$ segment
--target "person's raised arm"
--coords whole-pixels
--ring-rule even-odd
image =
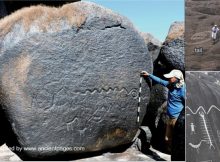
[[[162,78],[157,77],[152,74],[147,73],[149,72],[143,71],[142,70],[141,75],[144,77],[149,77],[150,78],[157,83],[163,85],[164,86],[168,86],[169,82],[161,79]]]

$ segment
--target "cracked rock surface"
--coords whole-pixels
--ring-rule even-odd
[[[144,69],[152,73],[152,61],[144,41],[128,19],[109,10],[90,2],[78,2],[65,5],[60,8],[51,8],[43,6],[36,6],[29,8],[25,8],[16,12],[0,21],[0,81],[1,104],[6,116],[9,121],[13,139],[8,145],[12,147],[17,145],[21,150],[12,150],[23,159],[50,159],[50,157],[88,153],[113,148],[121,145],[131,143],[136,134],[139,126],[137,122],[137,112],[140,71]],[[144,81],[143,86],[141,103],[140,124],[144,116],[149,98],[149,89]]]

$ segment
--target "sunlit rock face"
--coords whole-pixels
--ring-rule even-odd
[[[44,159],[61,155],[85,153],[107,149],[130,143],[133,139],[144,116],[149,98],[149,88],[145,82],[142,83],[143,89],[142,88],[140,107],[141,107],[140,122],[137,124],[137,115],[138,97],[140,72],[144,69],[152,73],[152,61],[143,39],[136,30],[127,18],[115,13],[110,10],[89,2],[77,2],[65,5],[59,8],[54,8],[42,6],[35,6],[19,10],[11,15],[0,21],[0,72],[1,102],[4,111],[10,123],[14,139],[9,145],[16,145],[22,148],[34,148],[30,150],[24,149],[16,152],[22,159],[39,158]],[[68,150],[59,150],[64,147]]]

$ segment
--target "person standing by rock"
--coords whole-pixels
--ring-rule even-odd
[[[184,107],[185,103],[185,84],[183,75],[181,71],[179,70],[172,70],[169,74],[165,74],[164,77],[168,79],[168,81],[164,80],[145,71],[142,71],[141,74],[144,77],[148,77],[154,81],[168,88],[169,90],[168,94],[167,109],[167,114],[169,118],[167,124],[165,136],[165,140],[167,144],[167,149],[170,153],[171,152],[171,148],[173,131],[175,124],[181,112]]]
[[[214,27],[212,27],[212,38],[214,45],[216,41],[217,40],[217,36],[219,31],[219,29],[217,25],[214,25]]]

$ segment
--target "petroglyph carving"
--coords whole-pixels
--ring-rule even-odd
[[[217,134],[219,142],[220,142],[220,131],[218,130],[217,129]]]
[[[110,106],[108,102],[105,100],[108,100],[108,98],[106,98],[102,101],[99,101],[96,105],[95,107],[97,107],[93,114],[91,116],[88,120],[89,122],[93,122],[98,123],[102,122],[102,121],[109,112],[110,108]]]
[[[133,98],[137,98],[138,96],[138,90],[136,89],[132,89],[128,94],[132,96]]]
[[[52,107],[54,99],[54,95],[51,94],[44,90],[41,91],[41,92],[36,95],[36,97],[33,101],[32,106],[37,106],[38,108],[42,108],[47,109],[51,107]]]
[[[81,142],[82,142],[83,139],[84,141],[85,134],[85,130],[86,132],[87,128],[82,128],[84,129],[78,130],[79,134],[80,143]]]
[[[200,123],[203,131],[204,139],[203,139],[197,144],[189,143],[189,145],[193,148],[197,149],[197,153],[199,153],[199,148],[200,148],[202,143],[204,142],[209,145],[209,149],[215,149],[212,136],[213,136],[211,130],[209,128],[208,121],[205,117],[205,114],[208,114],[211,110],[212,108],[216,108],[216,106],[211,106],[209,110],[206,112],[203,107],[199,107],[199,108],[195,113],[191,111],[194,115],[198,113],[199,113],[200,119]],[[192,123],[190,124],[191,130],[191,134],[195,134],[195,127],[194,123]],[[191,110],[189,107],[187,108]]]
[[[204,112],[205,114],[209,114],[211,111],[211,110],[215,109],[219,111],[220,113],[220,109],[214,105],[210,106],[210,107],[207,112],[206,110],[205,110],[203,106],[199,106],[199,108],[195,111],[197,112],[193,112],[191,108],[188,106],[186,106],[186,109],[190,110],[193,115],[194,113],[194,115],[198,113],[200,110]]]
[[[190,143],[189,144],[191,147],[197,150],[197,153],[199,153],[199,149],[201,145],[203,142],[207,143],[207,140],[201,140],[198,144],[194,144]]]
[[[210,131],[207,123],[207,120],[204,115],[204,112],[199,112],[199,114],[201,118],[202,119],[201,124],[204,130],[205,136],[206,134],[206,138],[207,140],[209,145],[209,149],[213,148],[214,150],[215,148],[212,141],[211,134],[211,129]]]
[[[46,110],[47,109],[53,108],[54,106],[58,106],[67,105],[71,104],[73,100],[72,98],[75,96],[82,95],[93,95],[96,93],[102,94],[104,93],[109,94],[107,93],[113,92],[121,95],[119,97],[126,98],[129,96],[133,98],[133,99],[137,99],[138,97],[138,89],[136,88],[131,89],[130,91],[125,88],[124,87],[120,89],[116,87],[117,88],[113,88],[103,89],[104,88],[99,89],[95,88],[91,90],[81,91],[70,92],[70,90],[66,89],[65,86],[59,86],[57,82],[53,84],[51,83],[47,83],[47,85],[56,85],[56,92],[52,93],[53,92],[49,93],[46,89],[41,90],[36,96],[36,99],[33,99],[32,108],[33,106],[35,107],[42,108]],[[147,99],[145,98],[147,97],[142,97],[143,100]],[[44,86],[45,88],[48,86]],[[104,107],[101,109],[105,109]]]
[[[74,126],[78,126],[79,124],[79,120],[76,116],[71,122],[67,123],[67,131],[73,131],[74,130]]]
[[[197,33],[195,34],[191,37],[191,41],[190,42],[186,42],[186,46],[187,45],[190,43],[192,45],[198,45],[202,43],[205,43],[210,41],[210,33],[212,32],[208,31],[204,31],[204,32]]]
[[[195,132],[195,127],[194,123],[192,123],[190,124],[191,128],[191,135],[193,134],[197,134]]]

